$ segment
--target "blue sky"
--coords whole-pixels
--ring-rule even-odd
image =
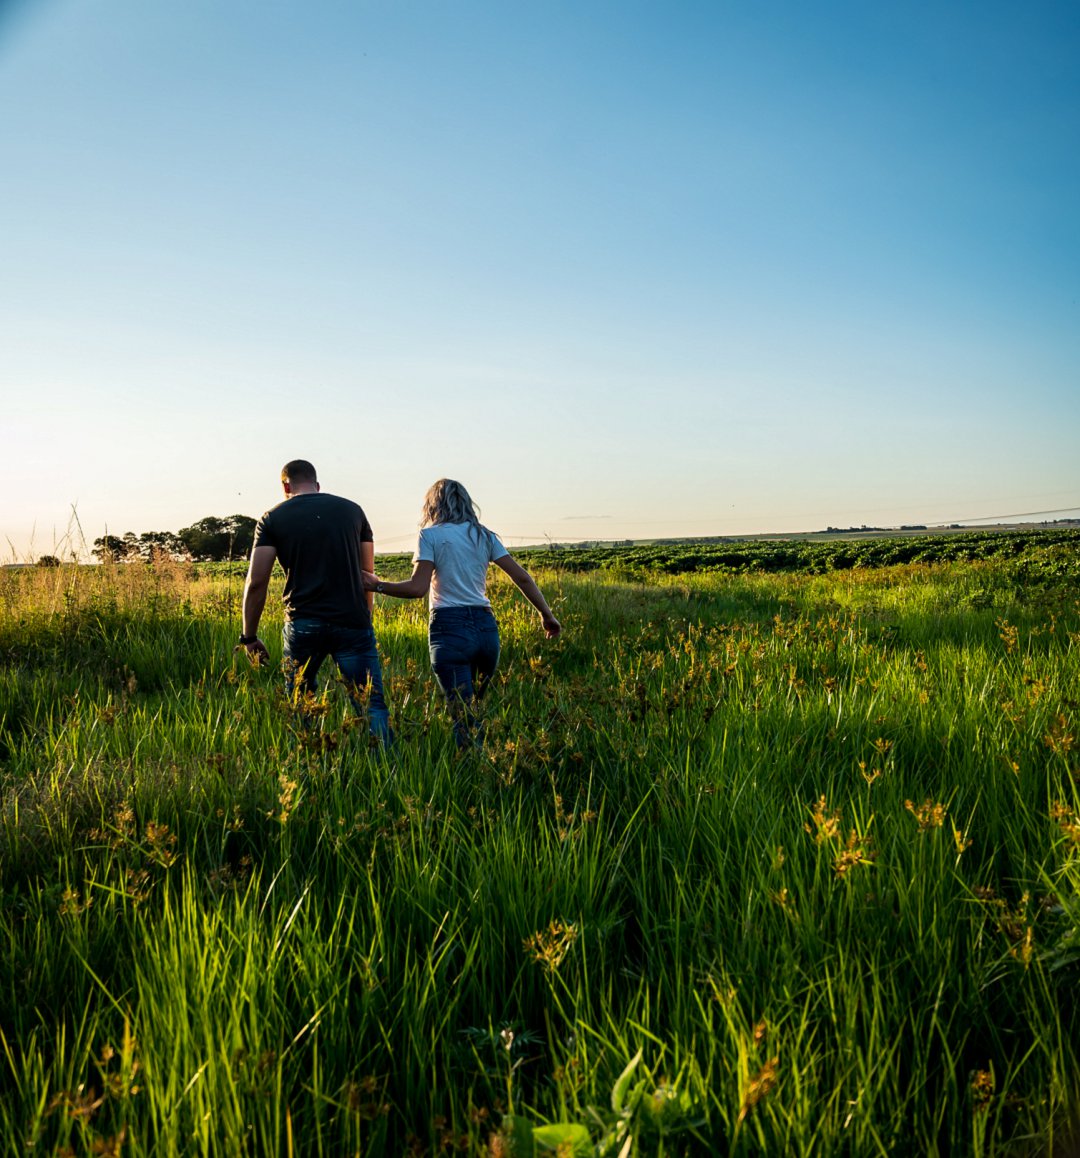
[[[460,478],[509,542],[803,530],[835,525],[946,521],[1080,507],[1080,8],[1074,3],[1017,4],[322,2],[232,0],[12,0],[0,5],[0,423],[18,483],[6,490],[0,521],[6,554],[27,558],[65,542],[74,505],[84,536],[182,527],[207,514],[259,513],[278,500],[277,472],[289,457],[311,458],[327,489],[360,500],[386,550],[410,545],[425,487],[442,475]]]

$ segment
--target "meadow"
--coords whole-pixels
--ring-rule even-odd
[[[492,581],[505,654],[487,709],[485,750],[459,756],[428,671],[424,608],[386,598],[375,612],[397,745],[381,755],[332,678],[317,699],[287,703],[279,670],[234,654],[242,574],[175,563],[25,568],[0,574],[0,1154],[249,1155],[965,1155],[1066,1153],[1080,1109],[1080,594],[1075,540],[970,559],[817,569],[664,568],[636,560],[599,569],[537,572],[566,632],[545,642],[532,611],[507,583]],[[279,658],[280,608],[273,588],[262,634]]]

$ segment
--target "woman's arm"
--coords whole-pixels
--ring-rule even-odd
[[[363,572],[374,572],[374,543],[370,541],[365,541],[360,543],[361,559],[361,567]],[[371,591],[365,591],[365,597],[367,606],[369,613],[369,617],[373,613],[374,607],[374,597]]]
[[[551,639],[561,632],[561,625],[552,612],[534,579],[510,554],[494,560],[495,564],[509,576],[523,594],[536,609],[540,613],[546,635]]]
[[[363,575],[364,586],[369,591],[401,598],[420,598],[428,593],[435,567],[432,561],[416,561],[412,575],[408,580],[397,582],[381,581],[373,572],[365,571]]]

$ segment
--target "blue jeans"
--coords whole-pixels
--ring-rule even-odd
[[[283,636],[287,691],[291,699],[294,694],[297,678],[303,693],[315,693],[317,686],[317,673],[323,661],[328,655],[332,657],[345,683],[354,706],[368,718],[370,731],[386,748],[390,742],[389,713],[384,695],[380,663],[373,628],[351,628],[314,618],[303,618],[285,622]],[[370,682],[370,692],[365,705],[363,695]]]
[[[437,608],[431,615],[429,627],[429,650],[432,668],[446,699],[454,721],[455,740],[460,748],[482,741],[482,727],[478,727],[473,705],[482,697],[498,663],[500,643],[496,621],[489,607],[483,606]]]

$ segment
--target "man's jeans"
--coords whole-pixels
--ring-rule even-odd
[[[318,670],[327,655],[332,657],[345,683],[354,705],[361,714],[366,714],[371,732],[387,748],[390,742],[389,713],[384,695],[380,664],[373,628],[360,629],[345,627],[319,619],[303,618],[285,622],[283,636],[287,692],[292,699],[297,678],[303,693],[316,692]],[[370,691],[365,705],[363,696],[370,680]]]
[[[432,667],[453,716],[455,737],[459,748],[482,741],[482,727],[478,729],[472,705],[483,696],[488,682],[496,670],[500,651],[499,633],[494,615],[487,606],[437,608],[431,615],[429,627],[429,650]]]

